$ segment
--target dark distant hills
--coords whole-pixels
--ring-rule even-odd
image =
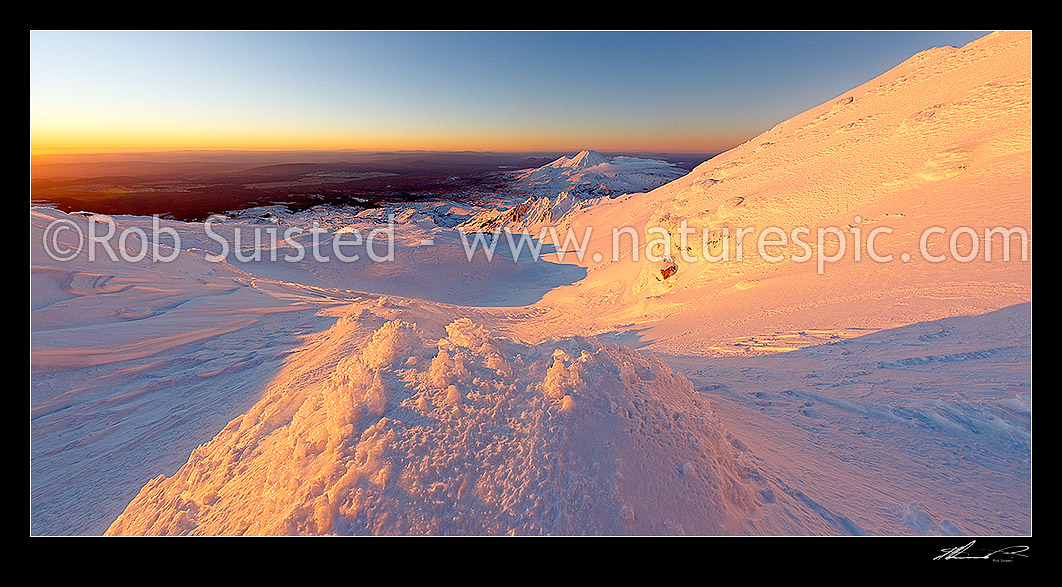
[[[503,189],[511,172],[547,164],[566,153],[551,152],[399,151],[181,151],[160,153],[113,153],[89,155],[44,155],[31,159],[31,204],[49,205],[68,212],[85,211],[111,215],[155,215],[185,221],[200,221],[215,213],[225,213],[253,207],[279,204],[297,210],[321,204],[373,206],[389,201],[408,201],[431,197],[469,198]],[[688,170],[713,156],[707,154],[615,153],[666,160]]]

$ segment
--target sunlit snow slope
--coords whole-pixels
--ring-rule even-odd
[[[830,530],[825,523],[808,528],[780,514],[783,503],[799,512],[809,510],[792,496],[775,494],[770,483],[727,440],[725,430],[685,377],[659,362],[618,346],[574,338],[533,347],[497,338],[465,317],[441,327],[402,304],[387,300],[348,308],[334,326],[299,352],[248,413],[232,421],[216,438],[194,450],[188,463],[170,478],[161,475],[147,484],[108,531],[112,534],[461,534],[676,533],[721,534],[769,531]]]
[[[1032,164],[1031,33],[992,34],[963,48],[937,48],[914,56],[882,76],[788,120],[744,144],[703,163],[686,176],[651,192],[607,200],[565,218],[578,238],[591,234],[582,258],[589,273],[584,281],[550,291],[544,304],[553,314],[528,327],[531,332],[629,333],[659,352],[702,355],[784,350],[853,334],[950,316],[985,312],[1031,300]],[[984,230],[1021,229],[1026,235],[993,233],[990,244]],[[873,250],[880,262],[872,259],[866,240],[877,229]],[[645,246],[649,243],[660,260],[649,260]],[[928,260],[920,251],[923,234],[928,255],[941,261]],[[637,261],[632,252],[632,232],[638,239]]]

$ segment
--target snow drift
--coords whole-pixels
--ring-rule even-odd
[[[621,347],[573,337],[534,347],[495,337],[465,317],[451,321],[440,336],[408,319],[414,315],[386,299],[370,307],[351,308],[273,382],[260,402],[191,454],[189,462],[170,478],[160,476],[146,485],[107,534],[583,534],[736,533],[765,516],[776,499],[771,488],[727,441],[725,430],[685,377],[660,362]],[[296,383],[327,364],[329,374],[305,386]]]

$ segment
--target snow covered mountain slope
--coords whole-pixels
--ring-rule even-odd
[[[577,241],[587,240],[579,261],[589,270],[586,280],[550,291],[537,320],[527,325],[528,337],[573,329],[580,334],[637,332],[642,344],[661,352],[684,355],[754,352],[757,345],[745,344],[754,335],[767,352],[821,342],[809,329],[842,337],[953,315],[978,314],[1030,300],[1032,251],[1031,34],[1018,32],[995,33],[961,48],[939,48],[916,55],[872,81],[782,123],[754,139],[704,163],[684,177],[650,192],[601,201],[564,217]]]

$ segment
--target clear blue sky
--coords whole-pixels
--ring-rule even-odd
[[[603,32],[581,31],[531,32],[397,32],[32,31],[30,53],[31,148],[376,148],[510,150],[604,150],[719,151],[749,139],[784,119],[830,99],[881,74],[921,50],[942,45],[962,46],[986,32],[927,32]]]

